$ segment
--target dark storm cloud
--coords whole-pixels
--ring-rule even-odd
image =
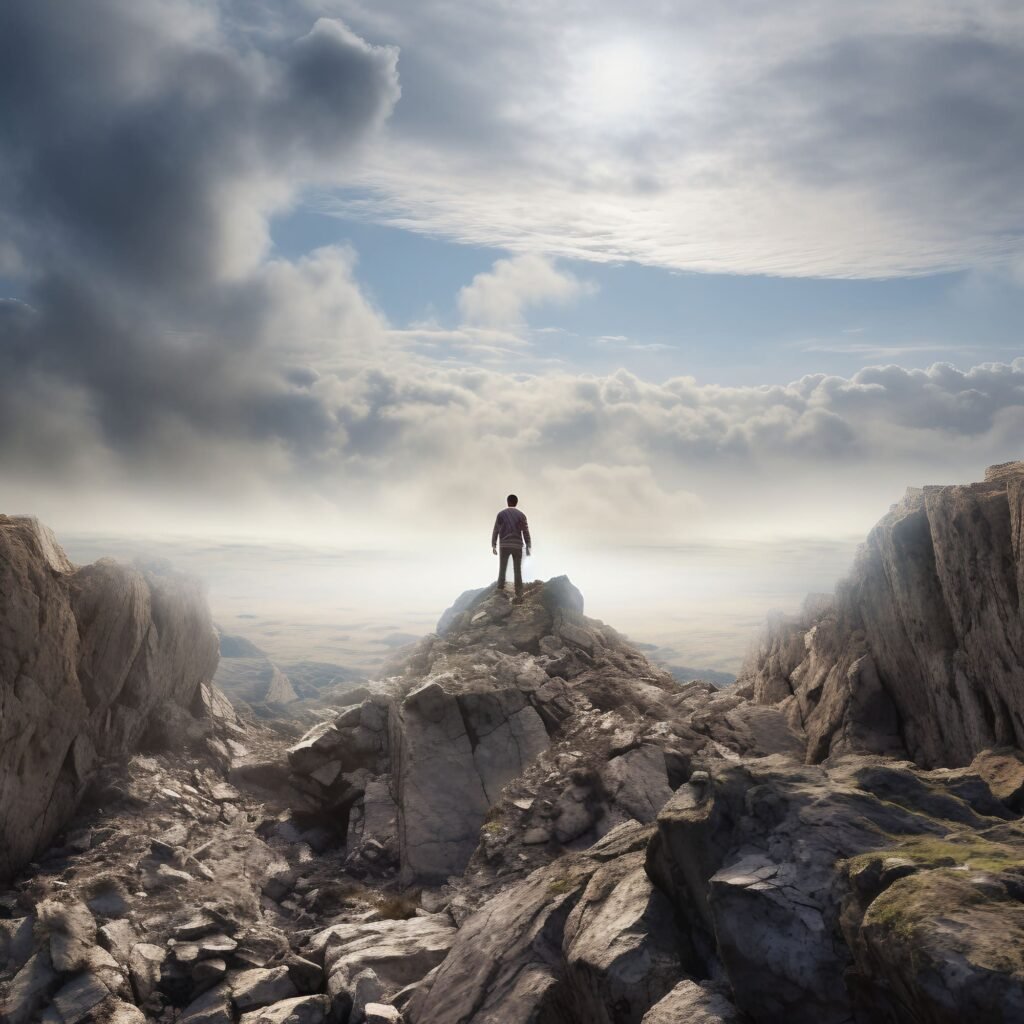
[[[370,47],[339,23],[321,19],[305,37],[263,52],[244,40],[233,46],[201,22],[186,38],[176,37],[171,19],[188,5],[106,0],[85,5],[45,1],[6,5],[0,12],[0,91],[6,98],[1,115],[4,206],[22,214],[18,241],[31,258],[98,260],[122,279],[126,276],[161,287],[205,283],[247,257],[231,247],[248,243],[258,259],[263,215],[275,198],[274,187],[326,173],[388,114],[398,95],[395,50]]]
[[[283,365],[282,340],[300,349],[308,342],[280,334],[303,331],[294,315],[315,316],[318,298],[349,285],[346,259],[321,260],[339,280],[303,281],[301,267],[287,280],[265,261],[267,217],[304,183],[334,177],[361,140],[381,124],[398,98],[397,50],[369,45],[337,21],[321,20],[295,39],[237,35],[189,2],[106,0],[81,5],[44,0],[0,7],[0,200],[26,277],[28,306],[0,309],[0,400],[8,410],[28,381],[39,394],[80,395],[83,409],[107,446],[145,458],[160,437],[183,425],[191,436],[278,440],[300,452],[319,442],[334,420],[301,379]],[[346,315],[371,331],[378,325],[351,286]],[[364,344],[358,334],[339,343]]]

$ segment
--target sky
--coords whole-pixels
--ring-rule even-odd
[[[482,548],[505,493],[518,491],[553,569],[573,565],[570,554],[662,550],[861,537],[908,485],[978,480],[986,466],[1024,453],[1024,192],[1018,187],[1024,147],[1024,9],[1010,0],[729,3],[490,0],[95,0],[87,5],[35,0],[0,7],[0,508],[37,514],[64,535],[217,537],[381,551],[430,549],[459,562],[473,543]],[[820,584],[811,554],[806,582]],[[667,570],[655,591],[673,593]]]

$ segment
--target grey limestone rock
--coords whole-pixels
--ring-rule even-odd
[[[743,1024],[743,1019],[733,1004],[721,993],[708,986],[686,979],[676,986],[644,1015],[641,1024],[714,1024]]]
[[[322,1024],[329,1019],[330,1009],[330,1000],[326,995],[318,994],[291,998],[242,1014],[239,1024]]]
[[[364,1016],[365,1024],[401,1024],[402,1018],[400,1012],[395,1006],[381,1003],[371,1002],[366,1005]]]
[[[1003,818],[982,816],[972,804],[995,810],[998,804],[959,773],[924,772],[875,757],[848,757],[823,766],[799,766],[779,755],[743,762],[709,761],[709,779],[681,786],[658,816],[658,830],[647,851],[648,876],[673,900],[679,918],[691,922],[692,951],[684,964],[688,974],[726,980],[734,1004],[754,1020],[817,1024],[848,1022],[857,1008],[886,1005],[886,986],[920,1014],[911,1019],[930,1020],[922,984],[928,972],[913,973],[908,967],[913,957],[892,957],[888,983],[884,972],[857,968],[871,955],[872,908],[882,886],[920,865],[929,875],[944,874],[939,864],[1004,861],[1008,867],[1021,861],[1024,843]],[[1004,883],[993,883],[984,910],[978,911],[976,936],[985,934],[979,922],[987,918],[993,931],[1017,927]],[[899,936],[907,930],[880,905],[877,919],[891,949],[901,949]],[[980,949],[964,928],[960,945],[946,944],[970,958]],[[916,873],[898,885],[923,885]],[[935,927],[935,947],[943,946],[942,927]],[[964,1008],[974,1004],[963,992],[956,997]],[[1013,1003],[1015,988],[1003,994]]]
[[[135,752],[161,707],[170,704],[188,715],[199,686],[212,678],[217,664],[217,641],[199,582],[158,568],[130,568],[106,559],[82,568],[72,567],[51,533],[35,520],[0,515],[0,683],[0,878],[8,876],[43,848],[70,817],[102,760]]]
[[[242,1013],[297,996],[298,993],[289,975],[287,967],[280,966],[271,968],[254,968],[229,976],[229,982],[232,1000],[236,1008]]]
[[[564,948],[568,919],[602,865],[644,849],[652,829],[630,821],[611,832],[588,850],[566,856],[500,892],[461,925],[450,952],[428,985],[416,991],[403,1013],[414,1024],[441,1024],[456,1020],[476,1024],[498,1020],[512,1024],[559,1019],[557,1011],[564,1006],[568,969]],[[578,915],[569,942],[578,937],[580,944],[573,962],[581,976],[629,959],[629,951],[623,948],[621,961],[611,949],[610,936],[603,933],[607,918],[615,917],[614,903],[602,909],[604,887],[599,884],[592,892],[594,906]],[[563,1019],[577,1019],[566,1012]],[[645,888],[641,900],[651,892]]]
[[[457,933],[446,914],[413,917],[408,919],[333,925],[313,936],[306,952],[311,959],[323,962],[329,992],[336,1001],[355,1001],[355,981],[363,971],[371,971],[381,989],[363,1001],[371,1001],[381,996],[391,996],[406,986],[419,981],[444,959]]]
[[[808,737],[808,760],[815,761],[840,752],[904,753],[926,767],[966,765],[986,747],[1024,745],[1024,623],[1018,607],[1024,581],[1024,461],[991,468],[983,483],[913,489],[873,528],[848,578],[838,588],[833,602],[809,606],[797,619],[776,621],[740,678],[762,703],[784,701]]]

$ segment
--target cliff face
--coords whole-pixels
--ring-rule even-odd
[[[207,607],[197,582],[173,573],[125,567],[107,559],[79,569],[71,564],[50,532],[35,520],[0,516],[0,878],[9,875],[44,847],[70,817],[101,762],[136,750],[157,717],[163,726],[198,700],[200,684],[211,679],[217,664],[217,643]]]
[[[809,762],[847,751],[900,752],[927,767],[965,765],[985,747],[1024,744],[1024,461],[990,467],[983,483],[913,489],[872,530],[848,579],[838,587],[834,601],[811,602],[800,617],[775,621],[739,681],[752,686],[755,700],[788,708],[794,724],[807,732]]]

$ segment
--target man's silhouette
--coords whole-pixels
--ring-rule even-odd
[[[491,540],[493,554],[499,554],[498,544],[500,539],[500,557],[497,590],[502,592],[505,587],[506,574],[509,557],[513,562],[515,593],[517,598],[521,598],[523,589],[522,570],[522,562],[524,543],[526,556],[531,554],[531,539],[526,516],[517,508],[518,500],[517,495],[511,494],[507,497],[507,506],[497,514]]]

